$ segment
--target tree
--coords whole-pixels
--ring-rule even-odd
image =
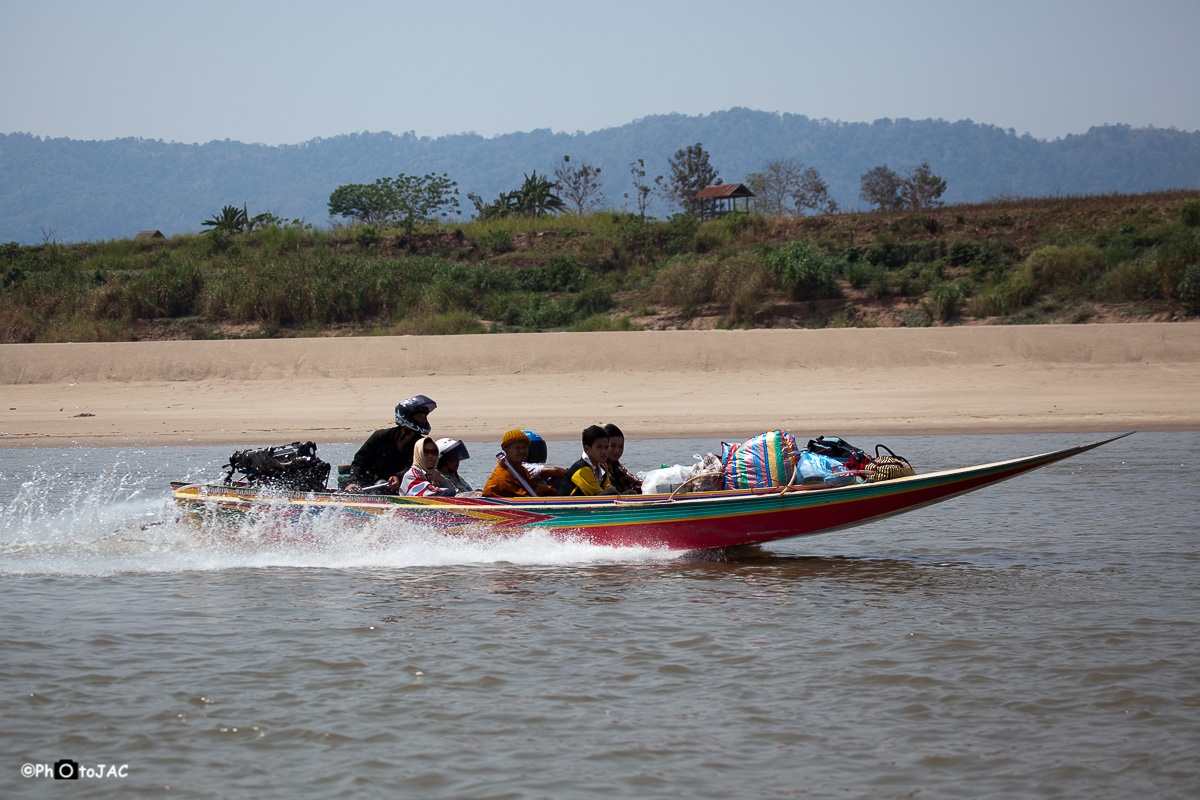
[[[639,215],[643,222],[646,218],[646,213],[652,202],[655,194],[663,193],[663,183],[664,179],[662,175],[656,176],[651,180],[647,180],[648,173],[645,168],[644,160],[640,158],[629,164],[634,186],[634,196]],[[631,195],[625,192],[624,196],[627,200]]]
[[[801,177],[800,187],[793,198],[797,209],[811,209],[820,214],[831,214],[836,212],[838,208],[837,202],[829,196],[828,185],[814,167],[807,167]]]
[[[440,214],[459,210],[457,183],[444,174],[429,173],[423,176],[400,175],[395,179],[388,177],[377,179],[374,184],[351,184],[338,187],[329,197],[329,214],[356,219],[367,224],[400,223],[406,234],[411,234],[417,222],[430,219]]]
[[[919,166],[910,171],[909,175],[902,183],[900,194],[907,207],[917,209],[928,208],[941,205],[940,197],[946,189],[946,181],[938,176],[933,174],[927,161],[923,161]]]
[[[397,215],[407,234],[411,234],[417,221],[423,221],[451,211],[458,212],[460,209],[457,184],[444,173],[439,176],[432,173],[420,177],[401,174],[395,182]]]
[[[671,173],[668,194],[689,214],[698,214],[701,209],[701,201],[694,196],[702,189],[711,185],[720,185],[722,181],[709,162],[709,155],[700,142],[677,151],[669,161]]]
[[[828,186],[814,167],[805,168],[798,160],[787,158],[776,158],[765,163],[761,171],[749,174],[745,182],[756,196],[758,209],[769,215],[781,216],[795,214],[807,208],[822,213],[833,213],[837,208],[837,204],[829,195]]]
[[[560,195],[575,206],[575,213],[581,216],[586,212],[597,208],[604,200],[599,177],[602,168],[583,162],[572,164],[568,155],[564,155],[562,163],[554,170]]]
[[[877,206],[881,210],[892,210],[900,208],[903,202],[900,195],[901,185],[901,178],[885,164],[873,168],[861,176],[860,197],[869,203]]]
[[[800,191],[803,169],[800,162],[789,158],[776,158],[766,162],[760,171],[746,175],[745,183],[756,196],[756,207],[765,214],[772,216],[782,216],[791,215],[795,210],[794,204],[796,195]]]
[[[391,220],[393,211],[392,204],[391,178],[378,179],[374,184],[352,184],[340,186],[331,193],[328,203],[330,217],[337,215],[354,219],[369,225],[379,225]]]
[[[909,170],[906,176],[902,178],[885,165],[875,167],[862,176],[861,198],[878,206],[880,210],[894,210],[907,207],[916,209],[932,207],[941,204],[938,199],[946,189],[945,180],[933,174],[927,161],[923,161],[918,167]]]

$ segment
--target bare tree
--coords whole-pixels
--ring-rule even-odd
[[[655,195],[664,192],[663,183],[664,179],[662,175],[656,176],[649,181],[643,159],[639,159],[629,164],[635,190],[634,196],[640,218],[644,221],[646,217],[646,213]],[[631,195],[625,192],[624,196],[627,200]]]
[[[760,171],[747,175],[745,183],[755,195],[757,208],[763,213],[772,216],[792,215],[796,211],[794,203],[801,187],[804,172],[802,163],[790,158],[775,158],[766,162]]]
[[[814,167],[807,167],[793,158],[777,158],[766,162],[760,171],[748,175],[745,182],[756,196],[758,209],[766,214],[776,216],[792,215],[810,209],[820,213],[834,213],[838,205],[829,195],[828,186]]]
[[[563,161],[555,170],[559,196],[575,207],[577,214],[581,216],[586,212],[596,209],[605,201],[599,178],[601,167],[591,165],[586,162],[572,164],[569,155],[564,155]]]

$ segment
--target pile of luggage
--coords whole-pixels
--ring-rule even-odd
[[[668,466],[646,473],[643,479],[643,494],[765,488],[792,486],[814,486],[833,487],[890,480],[916,474],[909,462],[884,445],[877,443],[874,456],[838,437],[819,436],[809,441],[807,447],[800,449],[793,434],[777,430],[760,434],[742,443],[722,443],[722,457],[711,453],[704,456],[696,455],[697,464]]]

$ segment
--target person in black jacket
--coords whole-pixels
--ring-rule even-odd
[[[412,466],[414,443],[418,437],[428,435],[431,429],[427,416],[436,408],[436,403],[425,395],[417,395],[397,404],[395,411],[396,426],[375,431],[355,454],[350,471],[350,482],[346,487],[347,492],[358,491],[363,486],[387,482],[389,492],[398,493],[403,474]]]

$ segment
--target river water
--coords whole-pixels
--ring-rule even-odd
[[[174,518],[167,481],[217,477],[232,448],[0,450],[0,642],[0,796],[201,797],[639,798],[1194,798],[1200,795],[1200,433],[1143,433],[968,496],[861,528],[772,544],[761,551],[723,559],[640,549],[607,549],[530,537],[499,544],[456,540],[417,530],[383,550],[357,533],[315,528],[310,545],[260,545],[249,527],[244,547],[217,543]],[[1091,434],[891,438],[884,441],[923,472],[1043,452],[1102,438]],[[709,440],[630,441],[625,460],[634,470],[681,462],[720,446]],[[481,486],[496,444],[470,444],[466,477]],[[64,758],[76,761],[84,777],[71,786],[35,775]],[[347,461],[357,445],[321,445],[320,456]],[[565,465],[576,457],[573,445],[551,442],[551,460]]]

